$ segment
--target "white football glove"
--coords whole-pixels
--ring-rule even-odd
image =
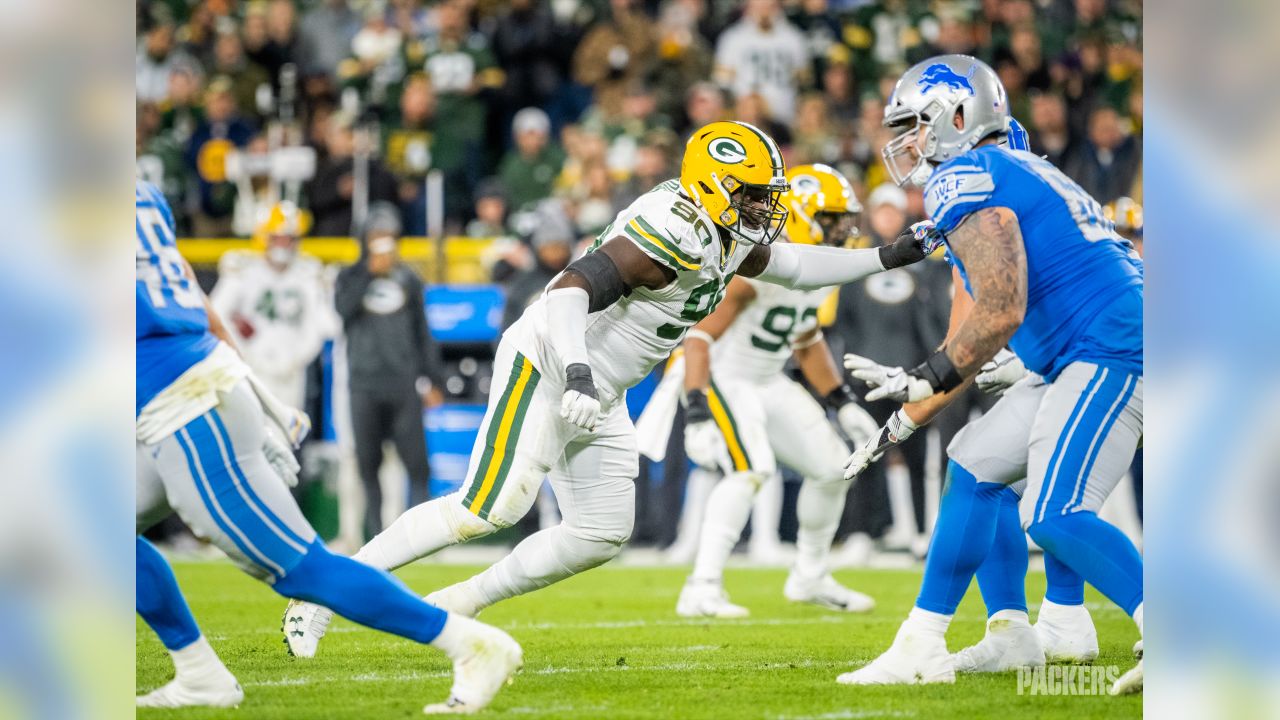
[[[263,446],[263,452],[268,462],[281,480],[290,488],[297,487],[300,466],[287,441],[279,429],[274,424],[269,422],[265,427],[265,436]]]
[[[992,360],[983,365],[975,379],[976,384],[982,392],[998,396],[1002,394],[1026,375],[1028,371],[1016,354],[1006,349],[1001,349]]]
[[[910,436],[919,427],[899,408],[888,420],[883,427],[878,429],[867,441],[852,454],[846,463],[844,478],[851,480],[861,474],[874,462],[880,459],[889,447],[899,444]]]
[[[685,451],[691,461],[700,467],[711,470],[722,470],[729,467],[727,446],[722,433],[712,420],[704,420],[699,422],[687,423],[684,432]]]
[[[841,429],[855,446],[863,445],[877,433],[879,427],[873,418],[865,410],[855,403],[849,402],[839,407],[836,414],[837,420]]]
[[[582,363],[573,363],[566,368],[566,389],[562,396],[561,415],[564,420],[584,430],[594,430],[598,422],[601,406],[597,396],[590,367]]]
[[[872,388],[865,399],[869,402],[885,399],[901,402],[916,402],[927,398],[935,394],[933,388],[927,380],[909,374],[901,367],[883,366],[868,358],[847,353],[844,357],[844,366],[857,378],[868,384]]]

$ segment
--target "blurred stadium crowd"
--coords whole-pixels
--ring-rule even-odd
[[[260,374],[279,375],[280,393],[313,411],[317,387],[347,382],[351,417],[359,455],[358,472],[376,503],[382,440],[394,440],[400,453],[422,453],[404,438],[391,397],[411,397],[411,416],[442,401],[484,402],[489,355],[476,347],[429,342],[410,370],[352,360],[327,381],[328,360],[316,361],[326,338],[342,336],[365,357],[383,342],[395,347],[416,325],[354,328],[342,295],[387,303],[423,292],[420,280],[396,259],[399,237],[469,236],[483,242],[484,273],[506,296],[502,328],[627,204],[677,172],[685,140],[696,127],[721,118],[752,122],[776,138],[790,166],[817,161],[833,165],[850,178],[864,207],[860,243],[883,243],[924,215],[921,194],[889,184],[879,151],[892,134],[881,126],[884,103],[903,69],[940,52],[974,54],[997,69],[1036,154],[1045,155],[1112,211],[1123,230],[1141,236],[1142,164],[1142,9],[1139,0],[525,0],[138,0],[136,69],[138,170],[161,187],[173,206],[181,238],[255,237],[291,278],[283,281],[234,253],[221,258],[221,275],[201,274]],[[834,352],[853,351],[890,364],[908,364],[935,347],[945,333],[951,277],[942,262],[928,262],[842,288],[827,318]],[[924,436],[902,447],[910,497],[891,497],[883,468],[855,485],[841,533],[865,539],[884,538],[905,505],[917,547],[927,532],[925,477],[937,478],[938,448],[989,400],[974,395],[937,422],[931,451]],[[641,485],[636,541],[672,544],[686,493],[686,468],[670,462]],[[295,252],[298,236],[361,238],[363,259],[340,275]],[[758,507],[766,557],[784,503],[781,490]],[[380,526],[376,510],[347,512],[344,533],[352,544]],[[437,471],[434,453],[430,472],[415,458],[403,463],[414,475]],[[422,500],[426,479],[408,496]],[[882,421],[893,408],[871,406]],[[543,523],[555,514],[543,503]]]

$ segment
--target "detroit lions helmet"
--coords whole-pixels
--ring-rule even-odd
[[[985,63],[973,57],[953,54],[931,58],[912,67],[900,78],[886,106],[883,123],[885,127],[902,129],[901,133],[885,145],[881,153],[890,175],[900,186],[908,181],[923,187],[934,167],[971,149],[980,141],[993,134],[1004,135],[1008,130],[1008,102],[1006,93],[996,73]],[[956,116],[962,119],[961,127],[956,127]]]

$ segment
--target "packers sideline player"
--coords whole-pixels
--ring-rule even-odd
[[[604,563],[616,555],[630,536],[634,515],[634,482],[638,469],[635,431],[625,405],[625,392],[679,346],[687,330],[716,309],[732,276],[741,274],[795,289],[813,289],[842,283],[923,259],[922,246],[912,238],[878,249],[854,250],[773,242],[788,216],[779,199],[788,186],[782,156],[773,140],[750,124],[718,121],[699,129],[688,141],[679,178],[663,182],[621,212],[585,256],[572,263],[504,334],[495,357],[495,386],[473,450],[466,480],[459,491],[412,508],[359,551],[355,558],[379,568],[395,568],[448,546],[486,535],[517,522],[530,508],[544,477],[550,477],[564,520],[527,538],[506,557],[478,575],[430,595],[431,603],[471,616],[501,600],[532,591]],[[328,610],[297,602],[286,609],[287,618],[306,628],[302,636],[288,638],[295,655],[313,655],[330,617]]]
[[[835,364],[818,324],[818,308],[833,290],[795,290],[740,277],[732,279],[720,306],[685,335],[683,385],[686,409],[685,450],[699,466],[725,473],[708,498],[694,568],[678,599],[677,612],[681,616],[746,617],[748,610],[730,602],[721,582],[724,566],[748,519],[755,493],[773,476],[779,461],[799,471],[805,478],[798,501],[797,559],[783,591],[789,599],[849,612],[870,611],[873,599],[837,584],[825,564],[849,484],[842,475],[848,448],[828,420],[826,411],[806,390],[782,371],[792,355],[810,385],[837,414],[840,427],[859,446],[878,428],[874,420],[862,409]],[[789,188],[782,198],[788,213],[783,239],[795,244],[843,246],[854,234],[861,209],[847,179],[831,167],[819,164],[797,167],[788,173]],[[644,414],[674,407],[672,403],[651,403]]]

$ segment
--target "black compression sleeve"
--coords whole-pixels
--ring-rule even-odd
[[[963,382],[963,378],[954,364],[942,348],[927,358],[925,362],[910,371],[910,374],[927,380],[936,392],[945,392],[957,387]]]
[[[614,261],[602,252],[593,252],[586,255],[570,264],[565,271],[575,273],[584,278],[589,286],[589,313],[605,309],[629,292]]]

